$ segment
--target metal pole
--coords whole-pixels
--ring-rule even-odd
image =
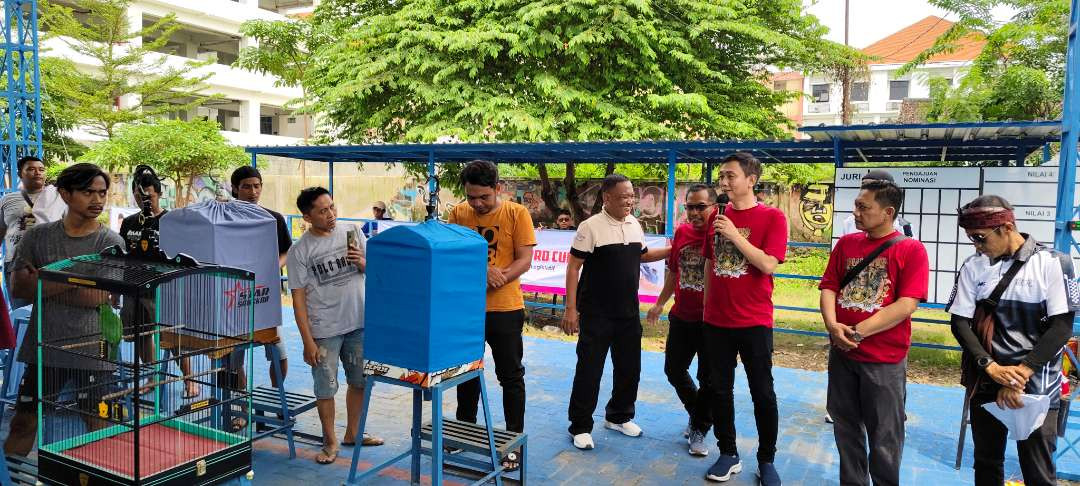
[[[675,206],[676,178],[677,155],[674,150],[669,150],[668,155],[667,195],[665,218],[665,234],[669,237],[673,236],[676,213]]]
[[[257,154],[252,152],[251,157],[251,165],[252,167],[257,169],[258,167],[257,158]]]
[[[835,167],[839,168],[844,166],[842,141],[840,138],[833,138],[834,152],[834,161]]]
[[[1071,0],[1071,6],[1066,63],[1066,74],[1062,126],[1061,149],[1059,160],[1058,195],[1056,210],[1055,235],[1054,247],[1058,250],[1069,254],[1073,243],[1071,222],[1075,213],[1074,198],[1074,190],[1076,175],[1078,137],[1080,132],[1080,82],[1075,71],[1080,68],[1080,55],[1077,29],[1080,24],[1080,0]]]
[[[1051,147],[1050,143],[1044,143],[1042,149],[1042,155],[1041,164],[1045,164],[1050,161],[1051,155]]]
[[[334,161],[329,161],[328,165],[329,177],[328,186],[328,190],[332,197],[334,192]]]

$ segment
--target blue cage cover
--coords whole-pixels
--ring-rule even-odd
[[[365,358],[375,362],[421,372],[433,372],[483,359],[486,300],[487,242],[477,232],[460,226],[430,221],[419,225],[394,227],[379,233],[368,241],[365,322]]]

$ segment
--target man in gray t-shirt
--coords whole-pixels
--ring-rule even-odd
[[[39,270],[46,265],[75,256],[97,253],[111,246],[124,244],[120,236],[97,221],[105,205],[109,182],[109,176],[94,164],[80,163],[66,168],[58,177],[56,186],[68,209],[62,220],[34,226],[27,231],[17,248],[13,262],[15,283],[13,290],[16,297],[32,301],[37,295]],[[42,333],[46,340],[79,337],[82,342],[100,340],[101,330],[99,306],[110,303],[108,292],[82,287],[74,287],[55,282],[41,282],[45,312],[42,316]],[[60,351],[49,351],[44,360],[42,390],[46,396],[53,396],[68,388],[74,390],[78,408],[95,414],[104,389],[99,383],[107,379],[112,366],[108,362]],[[36,328],[26,333],[18,358],[28,365],[21,384],[8,438],[4,445],[5,453],[26,456],[32,449],[38,426],[35,403],[38,387]],[[89,430],[95,430],[106,424],[87,413],[83,418]],[[37,323],[37,313],[43,311],[35,303],[30,322]]]
[[[323,436],[323,446],[315,461],[326,465],[335,461],[340,449],[335,432],[335,397],[338,387],[338,361],[343,365],[348,385],[346,405],[348,420],[342,445],[355,445],[364,393],[363,328],[365,241],[363,234],[353,225],[337,225],[337,214],[332,197],[326,189],[319,187],[303,189],[297,199],[297,206],[310,228],[288,251],[286,263],[295,319],[304,344],[303,360],[312,367],[313,385]],[[382,439],[365,434],[361,439],[364,446],[381,445]]]
[[[34,156],[23,156],[17,161],[18,175],[22,185],[22,190],[9,193],[0,198],[0,236],[3,240],[5,245],[4,272],[5,284],[10,292],[12,288],[13,268],[11,264],[17,247],[26,230],[33,225],[35,221],[32,211],[32,207],[37,201],[45,184],[45,168],[42,161]],[[12,307],[20,307],[29,303],[21,300],[13,299]]]

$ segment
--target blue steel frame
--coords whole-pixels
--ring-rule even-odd
[[[5,86],[1,91],[6,102],[3,120],[0,124],[3,168],[8,178],[0,177],[0,193],[12,190],[18,186],[17,159],[25,155],[42,155],[42,144],[41,111],[38,24],[38,0],[4,0],[4,14],[2,25],[4,36],[3,54],[4,60],[0,67],[3,71]]]
[[[1080,0],[1072,0],[1071,6],[1066,63],[1065,89],[1062,122],[1061,149],[1059,158],[1058,195],[1056,210],[1055,237],[1055,249],[1069,254],[1074,247],[1080,250],[1071,234],[1074,228],[1073,221],[1077,212],[1074,201],[1076,174],[1078,137],[1080,137],[1080,81],[1076,72],[1080,67],[1080,47],[1078,37],[1078,26],[1080,26]]]

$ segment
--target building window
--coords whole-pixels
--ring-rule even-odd
[[[906,80],[893,80],[889,82],[889,100],[902,100],[908,97],[910,81]]]
[[[260,134],[268,134],[268,135],[273,133],[273,116],[261,116],[260,119]]]
[[[850,90],[850,101],[855,102],[863,102],[868,101],[868,96],[869,82],[852,82]]]
[[[776,91],[782,91],[786,90],[786,81],[774,81],[773,84],[773,90]]]
[[[812,98],[814,102],[829,102],[830,84],[818,84],[812,85]]]

